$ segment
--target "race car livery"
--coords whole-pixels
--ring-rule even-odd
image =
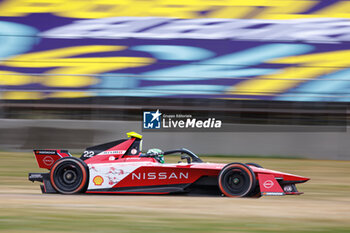
[[[64,194],[89,193],[131,194],[174,194],[197,195],[222,195],[230,197],[251,197],[293,195],[303,194],[297,190],[296,184],[307,182],[309,178],[267,169],[255,163],[240,163],[236,162],[227,164],[203,162],[197,155],[185,148],[163,152],[158,149],[152,149],[145,153],[141,153],[142,136],[134,132],[127,133],[128,138],[86,148],[80,158],[73,157],[67,150],[33,150],[40,168],[48,169],[49,173],[29,173],[29,180],[42,182],[41,189],[43,193],[60,193]],[[170,154],[181,154],[181,163],[164,163],[164,156]]]

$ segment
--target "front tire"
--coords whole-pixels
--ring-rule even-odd
[[[80,159],[73,157],[65,157],[56,161],[56,162],[52,167],[50,173],[50,180],[52,185],[57,192],[64,194],[73,194],[83,192],[86,190],[88,182],[88,169],[86,164]]]
[[[244,197],[248,196],[254,190],[256,186],[256,178],[254,173],[249,166],[242,163],[232,163],[225,166],[221,171],[218,177],[219,188],[224,195],[230,197]]]

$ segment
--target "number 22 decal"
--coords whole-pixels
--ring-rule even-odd
[[[95,151],[84,151],[83,156],[84,157],[93,157],[95,153],[93,152]]]

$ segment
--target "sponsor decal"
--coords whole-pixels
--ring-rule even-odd
[[[98,155],[102,155],[117,154],[123,154],[127,151],[125,150],[115,150],[113,151],[104,151],[98,154]]]
[[[137,154],[137,150],[136,149],[132,149],[131,152],[132,156],[133,155]]]
[[[109,163],[111,164],[101,164],[87,165],[89,166],[90,176],[90,180],[88,188],[89,190],[105,188],[111,188],[126,177],[132,172],[139,167],[134,163],[132,163],[132,165],[121,166],[120,164],[113,164]],[[103,181],[100,185],[96,185],[95,182],[95,177],[102,177]]]
[[[53,155],[56,154],[56,151],[39,151],[36,153],[41,154],[49,154]]]
[[[131,158],[126,158],[127,161],[132,160],[142,160],[142,158],[138,157],[129,157]]]
[[[153,180],[157,179],[162,180],[169,179],[188,179],[188,172],[170,172],[172,173],[166,172],[150,172],[146,173],[144,172],[140,172],[138,173],[132,173],[132,180]]]
[[[50,166],[54,163],[54,159],[50,156],[45,156],[42,161],[43,161],[43,162],[46,166]]]
[[[273,187],[274,185],[273,181],[271,180],[266,180],[263,185],[265,188],[269,189]]]
[[[115,160],[115,157],[114,156],[110,156],[109,159],[109,161],[111,161]]]
[[[102,183],[104,182],[104,180],[102,176],[96,176],[93,178],[93,182],[94,184],[99,186],[103,184]]]
[[[157,129],[161,128],[161,117],[162,113],[160,113],[159,108],[157,111],[151,112],[152,111],[147,112],[143,112],[143,128],[146,129]]]
[[[286,195],[282,192],[263,192],[262,195],[267,196],[279,196]]]

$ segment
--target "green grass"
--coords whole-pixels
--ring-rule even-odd
[[[11,216],[3,218],[0,221],[5,223],[0,225],[0,231],[37,232],[126,232],[124,233],[149,232],[161,233],[168,232],[285,232],[289,233],[296,232],[349,232],[349,228],[343,225],[328,227],[323,227],[323,222],[317,222],[305,223],[301,226],[299,221],[292,220],[290,221],[281,221],[277,219],[272,219],[267,222],[265,218],[243,219],[219,219],[215,218],[211,219],[198,219],[188,216],[181,217],[171,216],[167,217],[163,216],[154,216],[150,213],[130,213],[126,216],[117,210],[114,212],[106,212],[102,214],[89,214],[79,211],[73,211],[66,213],[48,213],[44,210],[32,210],[16,215],[16,219]]]
[[[27,172],[43,172],[38,168],[33,155],[29,153],[0,152],[0,232],[119,232],[123,233],[146,232],[165,233],[188,232],[287,232],[350,232],[350,200],[349,196],[350,188],[350,161],[332,161],[266,158],[232,157],[218,157],[204,156],[204,161],[225,163],[234,162],[255,162],[267,168],[279,170],[309,177],[310,181],[299,186],[300,190],[305,192],[303,196],[265,197],[258,199],[235,199],[216,197],[153,196],[101,195],[41,195],[38,183],[32,183],[27,180]],[[177,162],[179,158],[171,156],[166,158],[168,162]]]

